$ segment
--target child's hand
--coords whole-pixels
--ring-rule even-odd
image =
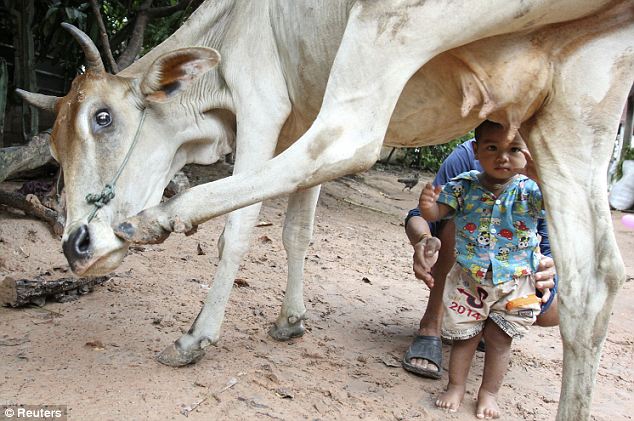
[[[439,186],[434,187],[431,183],[428,182],[423,189],[420,196],[419,201],[419,209],[423,210],[433,208],[436,202],[443,187]]]
[[[528,149],[520,149],[525,157],[526,161],[526,165],[522,168],[513,168],[518,173],[523,174],[530,178],[539,184],[539,180],[535,163]]]

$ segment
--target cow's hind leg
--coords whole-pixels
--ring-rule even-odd
[[[522,126],[521,132],[525,137],[536,160],[547,207],[550,237],[557,269],[561,279],[559,300],[560,326],[564,349],[563,380],[558,416],[558,420],[584,420],[589,418],[593,387],[615,295],[625,279],[624,267],[615,239],[607,197],[607,169],[621,110],[632,79],[632,63],[620,56],[615,44],[598,42],[595,46],[570,57],[554,78],[552,95],[540,111]]]
[[[299,191],[290,195],[283,233],[283,243],[288,257],[288,277],[287,286],[280,314],[276,321],[269,331],[270,336],[278,340],[287,340],[304,334],[304,322],[306,310],[303,297],[304,265],[306,253],[312,237],[315,212],[320,190],[320,185],[311,188]]]

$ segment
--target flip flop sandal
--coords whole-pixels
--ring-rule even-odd
[[[413,373],[427,378],[436,379],[440,379],[442,375],[442,343],[440,337],[419,335],[415,337],[412,343],[403,358],[402,365],[404,369]],[[411,364],[411,358],[425,359],[438,367],[438,371],[428,370]]]

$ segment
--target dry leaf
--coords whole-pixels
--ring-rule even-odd
[[[85,343],[85,346],[91,348],[96,351],[100,351],[105,349],[105,347],[101,341],[99,340],[93,340],[95,341],[90,341]]]
[[[234,281],[234,285],[238,287],[248,287],[250,286],[248,282],[245,280],[241,278],[236,278]]]

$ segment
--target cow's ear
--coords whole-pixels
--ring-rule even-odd
[[[141,83],[141,90],[147,100],[158,102],[166,102],[176,97],[201,76],[216,66],[220,60],[220,55],[215,49],[200,47],[195,47],[175,50],[161,56],[155,60],[145,74]]]

